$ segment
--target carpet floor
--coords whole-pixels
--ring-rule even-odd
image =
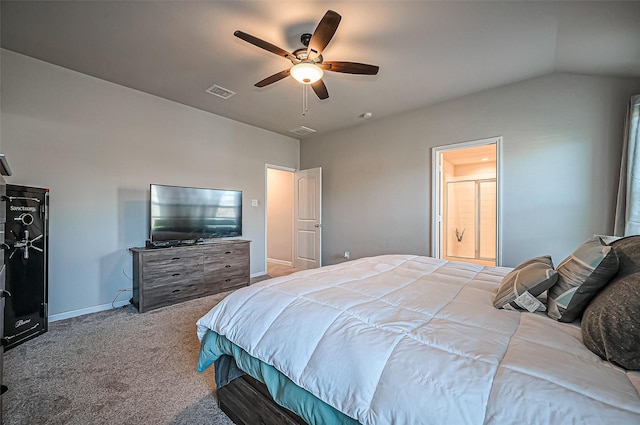
[[[10,388],[3,396],[4,425],[25,424],[54,424],[77,425],[106,424],[147,424],[234,425],[219,409],[214,395],[215,383],[212,367],[201,374],[196,372],[199,343],[196,334],[195,322],[229,293],[223,293],[140,314],[130,305],[120,308],[50,323],[48,332],[5,353],[4,362],[4,383]]]

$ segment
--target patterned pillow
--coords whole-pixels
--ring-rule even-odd
[[[512,309],[524,309],[532,312],[537,310],[542,311],[546,310],[545,305],[536,298],[550,287],[556,283],[558,273],[554,270],[552,261],[550,256],[534,257],[526,261],[519,265],[504,277],[494,300],[494,307],[514,310]]]
[[[558,282],[549,289],[547,301],[548,316],[562,322],[571,322],[580,317],[589,303],[617,272],[618,268],[618,258],[615,251],[598,237],[594,237],[584,243],[572,254],[561,262],[557,268],[558,274]]]

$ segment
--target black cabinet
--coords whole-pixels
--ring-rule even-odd
[[[4,325],[3,342],[6,350],[16,346],[47,331],[48,327],[47,307],[48,297],[48,217],[49,189],[20,186],[7,184],[4,199],[6,217],[4,241],[4,264],[6,268],[6,290],[11,295],[6,298],[4,313]]]

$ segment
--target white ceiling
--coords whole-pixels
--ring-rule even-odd
[[[443,152],[443,159],[455,166],[459,165],[480,164],[485,161],[495,163],[496,161],[496,144],[490,144],[488,145],[476,146]]]
[[[291,136],[287,131],[302,125],[315,129],[320,134],[366,122],[361,114],[371,112],[374,120],[450,99],[556,71],[640,78],[640,2],[426,1],[75,1],[1,1],[1,44],[4,48],[219,115]],[[342,15],[341,25],[323,55],[325,60],[362,62],[381,66],[378,76],[359,76],[326,72],[324,79],[331,97],[321,102],[310,90],[308,115],[302,116],[302,87],[290,77],[259,90],[252,84],[291,65],[286,59],[258,48],[232,36],[238,28],[289,51],[298,49],[300,33],[312,32],[328,8]],[[204,92],[214,83],[238,93],[227,101]]]

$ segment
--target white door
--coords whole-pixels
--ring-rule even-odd
[[[294,267],[301,270],[321,267],[321,207],[322,177],[321,168],[308,169],[295,172],[294,196]]]

